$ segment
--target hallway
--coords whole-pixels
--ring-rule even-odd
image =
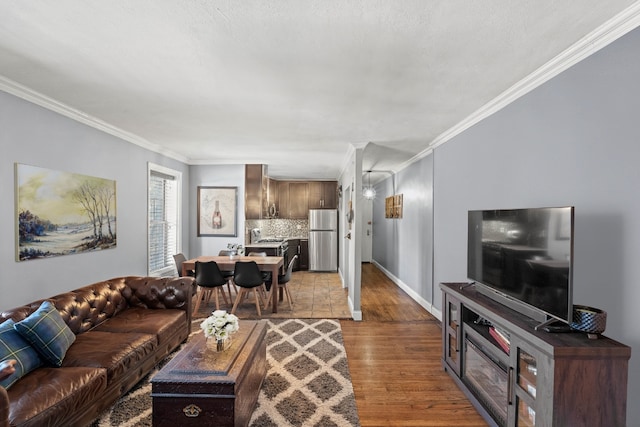
[[[362,307],[363,321],[340,320],[360,419],[362,427],[385,426],[400,426],[485,427],[486,423],[441,366],[441,323],[412,299],[372,264],[362,264]]]

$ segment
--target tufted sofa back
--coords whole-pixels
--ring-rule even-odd
[[[191,301],[196,289],[194,279],[190,277],[168,278],[132,276],[128,276],[98,282],[75,290],[54,296],[46,299],[53,302],[67,324],[76,335],[87,331],[98,325],[107,319],[130,307],[159,308],[173,308],[186,310],[190,315],[191,311]],[[25,318],[35,311],[45,299],[34,302],[0,313],[0,324],[9,318],[17,322]]]

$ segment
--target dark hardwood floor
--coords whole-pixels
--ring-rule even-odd
[[[344,339],[360,420],[363,427],[420,426],[474,427],[487,425],[441,366],[441,329],[439,321],[418,304],[372,264],[363,264],[361,298],[363,321],[341,320]],[[350,314],[346,300],[346,293],[337,273],[294,272],[289,286],[295,301],[293,311],[283,302],[277,315],[263,309],[262,318],[290,317],[311,318],[349,318]],[[240,307],[237,313],[241,318],[258,318],[253,303],[248,302]],[[199,314],[203,316],[216,308],[212,301],[209,305],[204,304]]]
[[[441,366],[441,329],[439,321],[412,299],[372,264],[363,264],[361,302],[363,321],[340,320],[360,419],[362,427],[375,426],[444,426],[488,426]]]

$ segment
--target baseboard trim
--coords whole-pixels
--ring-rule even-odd
[[[441,312],[433,306],[433,304],[421,296],[413,289],[385,268],[380,264],[374,260],[372,260],[371,263],[381,270],[388,278],[404,291],[415,301],[422,307],[439,320],[441,320]]]
[[[362,311],[360,310],[355,310],[353,300],[349,294],[348,299],[348,304],[351,314],[352,317],[354,321],[362,321]]]

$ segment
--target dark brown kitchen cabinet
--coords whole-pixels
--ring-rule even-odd
[[[309,209],[337,209],[337,181],[311,181],[308,183],[309,187]]]
[[[289,262],[295,255],[299,255],[293,266],[293,271],[298,271],[299,269],[300,251],[300,239],[288,239],[288,246]]]
[[[278,217],[278,181],[269,177],[267,180],[268,186],[267,185],[265,200],[266,200],[265,207],[263,210],[263,218],[274,218]]]
[[[245,211],[246,219],[263,219],[276,217],[286,219],[308,219],[308,209],[337,209],[337,181],[297,181],[277,180],[266,177],[266,165],[246,165],[245,200]]]
[[[277,207],[278,215],[280,218],[289,219],[289,181],[277,181],[277,193],[278,191],[277,200]]]
[[[277,203],[278,188],[277,181],[267,176],[267,166],[260,164],[247,164],[245,167],[245,219],[264,219],[276,217],[278,201]]]
[[[264,165],[258,164],[247,164],[245,167],[245,219],[262,219],[263,189]]]
[[[299,250],[299,259],[298,266],[299,270],[304,271],[309,269],[309,256],[308,243],[308,239],[300,239]]]
[[[308,182],[289,182],[289,213],[287,218],[292,219],[307,219],[309,207],[308,200],[309,196],[308,189]]]

